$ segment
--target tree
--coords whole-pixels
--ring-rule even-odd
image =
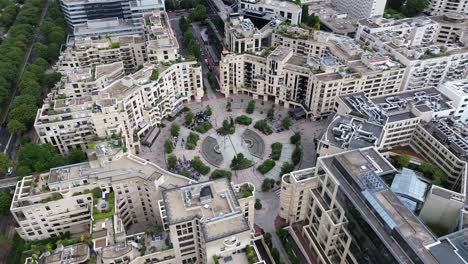
[[[190,125],[193,122],[194,114],[190,111],[186,113],[185,116],[185,123],[186,125]]]
[[[302,149],[299,143],[297,143],[294,150],[293,149],[292,157],[292,161],[294,165],[296,165],[300,162],[302,155]]]
[[[292,123],[292,119],[288,116],[287,115],[284,119],[283,117],[282,124],[283,128],[285,128],[287,130],[291,127]]]
[[[186,20],[184,16],[182,16],[179,21],[179,27],[182,33],[184,33],[189,29],[190,25],[188,21]]]
[[[408,167],[410,163],[411,159],[411,157],[407,155],[396,155],[398,156],[394,156],[393,159],[395,163],[395,166],[399,168],[406,167]]]
[[[211,116],[212,114],[212,110],[210,106],[208,105],[205,110],[206,111],[204,111],[207,116]]]
[[[34,172],[42,172],[47,171],[51,168],[65,165],[66,163],[62,155],[58,153],[56,148],[50,144],[40,144],[28,143],[21,147],[18,153],[18,167],[22,169],[18,169],[15,173],[19,176],[24,176],[30,174]]]
[[[422,13],[428,6],[430,1],[426,0],[406,0],[401,8],[401,12],[405,15],[409,17],[413,17],[418,15]]]
[[[177,165],[177,157],[174,155],[172,154],[168,156],[167,160],[168,168],[171,169],[175,169]]]
[[[272,237],[271,233],[267,232],[263,235],[263,237],[265,242],[267,246],[271,251],[272,248]]]
[[[246,109],[246,111],[248,114],[252,114],[254,112],[255,108],[255,102],[256,101],[252,100],[251,101],[250,100]]]
[[[26,126],[21,122],[17,120],[10,120],[8,123],[7,128],[9,132],[13,134],[20,135],[24,132],[26,131]]]
[[[7,190],[3,190],[1,191],[0,192],[0,215],[4,215],[10,212],[10,208],[12,200],[12,196]]]
[[[192,21],[204,21],[207,17],[207,13],[206,8],[205,6],[200,4],[201,5],[197,5],[193,11],[189,14],[189,19]]]
[[[26,104],[33,105],[36,103],[36,99],[34,96],[28,95],[22,95],[15,97],[15,98],[12,103],[11,102],[10,108],[16,108],[20,106]]]
[[[269,120],[273,120],[275,112],[275,110],[274,106],[270,108],[267,113],[267,119]]]
[[[175,137],[179,136],[180,129],[180,125],[176,124],[177,123],[172,123],[171,127],[170,132],[173,137]]]
[[[71,150],[70,150],[68,154],[68,160],[70,164],[79,163],[83,162],[87,160],[87,156],[85,152],[80,149],[76,148]]]
[[[40,43],[35,43],[33,47],[34,53],[38,56],[44,59],[48,59],[48,48],[47,46]]]
[[[257,211],[258,210],[262,209],[262,204],[260,200],[261,199],[256,199],[254,207]]]
[[[295,132],[295,134],[294,135],[290,137],[290,143],[292,144],[296,144],[300,142],[301,138],[301,136],[299,132]]]
[[[9,120],[16,120],[22,123],[28,128],[32,126],[34,122],[37,112],[37,107],[34,105],[27,104],[23,104],[11,110],[9,114]]]
[[[164,143],[164,148],[166,153],[170,153],[172,152],[174,147],[172,141],[168,139],[166,139]]]
[[[9,168],[12,166],[12,163],[8,157],[8,156],[3,153],[0,153],[0,172],[3,173],[7,173]]]
[[[232,172],[220,169],[216,169],[212,172],[211,177],[213,179],[226,178],[230,181],[232,177]]]
[[[281,177],[285,174],[292,172],[294,169],[294,165],[290,163],[286,162],[284,163],[283,164],[281,168],[280,174],[280,178]]]
[[[308,5],[303,5],[302,8],[301,22],[305,24],[307,24],[307,19],[309,15]]]

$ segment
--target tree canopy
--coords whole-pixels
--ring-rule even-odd
[[[55,147],[50,144],[39,144],[29,143],[21,147],[18,153],[18,167],[16,173],[19,176],[24,176],[29,175],[35,172],[44,172],[54,167],[62,166],[66,164],[65,160],[63,156],[59,154]]]

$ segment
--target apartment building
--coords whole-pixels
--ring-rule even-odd
[[[288,22],[294,25],[301,23],[301,19],[302,11],[301,6],[295,3],[287,1],[269,0],[241,0],[239,8],[244,11],[258,11],[261,15],[268,14],[272,15],[274,17],[284,18],[286,22]]]
[[[101,89],[124,76],[124,66],[122,62],[115,62],[108,64],[103,64],[91,67],[76,67],[67,69],[62,76],[61,80],[56,86],[56,91],[52,94],[55,98],[48,98],[52,100],[58,97],[76,98],[90,95],[97,90]]]
[[[169,230],[176,255],[181,256],[180,263],[214,263],[214,256],[221,259],[229,257],[236,258],[236,253],[250,244],[253,222],[255,198],[252,191],[248,192],[242,190],[247,187],[254,189],[254,186],[247,183],[242,185],[232,186],[226,179],[222,179],[169,189],[162,192],[163,198],[160,202],[160,210],[164,223],[165,228]]]
[[[288,108],[292,107],[299,108],[310,118],[319,119],[326,118],[334,109],[336,97],[340,95],[361,91],[370,96],[375,96],[394,93],[400,91],[401,81],[405,68],[388,57],[377,54],[363,53],[359,46],[350,39],[345,37],[331,35],[333,39],[327,38],[328,42],[313,44],[308,40],[308,35],[297,36],[298,29],[288,32],[289,38],[281,32],[285,27],[280,27],[273,38],[278,47],[268,54],[268,50],[258,55],[248,54],[228,54],[222,57],[220,64],[220,82],[221,92],[227,97],[231,94],[244,93],[260,99],[273,101]],[[295,43],[289,39],[304,39]],[[286,46],[293,42],[290,48]]]
[[[454,111],[450,99],[438,90],[433,88],[414,91],[407,91],[384,96],[369,98],[362,93],[346,95],[341,96],[337,99],[336,112],[343,115],[349,115],[365,119],[369,122],[376,124],[383,127],[383,135],[379,147],[384,150],[389,150],[395,147],[406,146],[410,144],[417,126],[421,123],[429,122],[434,118],[450,116]],[[378,138],[379,133],[373,135]],[[359,133],[355,136],[360,137]],[[329,128],[333,130],[333,126]]]
[[[138,153],[141,143],[148,134],[151,128],[161,123],[162,119],[175,114],[182,109],[183,103],[192,100],[200,101],[203,95],[201,68],[197,62],[191,61],[162,65],[147,65],[137,72],[119,79],[101,89],[95,91],[90,95],[80,97],[59,99],[60,97],[48,104],[44,104],[38,111],[34,125],[41,142],[53,144],[63,155],[73,148],[79,148],[86,149],[90,141],[97,138],[103,139],[118,135],[120,135],[122,143],[131,153]],[[60,90],[56,93],[61,94]]]
[[[121,19],[126,21],[130,21],[135,28],[139,28],[141,33],[142,33],[143,18],[144,14],[153,12],[154,11],[165,11],[164,1],[158,0],[130,1],[121,0],[101,1],[103,0],[97,1],[71,0],[61,0],[60,4],[64,14],[65,20],[70,28],[74,29],[76,27],[84,24],[90,21],[92,22],[101,19]]]
[[[116,62],[122,62],[126,73],[128,73],[136,69],[138,65],[144,64],[147,59],[146,47],[144,38],[139,36],[122,36],[120,37],[113,37],[96,39],[88,38],[75,38],[73,42],[69,44],[65,51],[63,51],[59,58],[58,67],[58,72],[63,72],[70,68],[81,67],[91,67],[103,64],[108,64]]]
[[[177,40],[174,35],[170,25],[169,19],[166,12],[155,11],[150,14],[145,14],[144,18],[144,22],[146,37],[146,54],[148,57],[148,61],[152,63],[158,63],[177,60],[179,57],[178,51],[179,47]]]
[[[281,22],[281,20],[275,19],[259,28],[254,23],[250,18],[238,13],[231,13],[224,23],[225,31],[225,43],[228,50],[235,53],[254,52],[259,52],[269,47],[271,42],[270,39],[273,31]]]
[[[439,16],[433,16],[429,18],[439,24],[439,29],[437,33],[437,37],[436,41],[439,43],[443,43],[447,44],[452,43],[460,43],[466,47],[468,44],[468,15],[461,14],[455,13],[446,13]]]
[[[417,18],[406,22],[402,30],[401,25],[405,20],[390,20],[375,18],[376,19],[360,20],[356,39],[366,45],[367,47],[392,56],[407,68],[403,82],[401,86],[408,90],[432,87],[437,87],[442,83],[449,80],[456,80],[465,78],[468,73],[468,48],[455,44],[436,44],[441,25],[437,24],[434,20]],[[410,26],[417,21],[416,26]]]
[[[335,6],[337,11],[341,13],[344,13],[353,18],[358,19],[368,18],[376,16],[381,16],[383,15],[386,3],[386,0],[359,0],[355,1],[339,0],[331,0],[331,3]]]
[[[448,13],[455,13],[468,14],[468,1],[466,0],[430,0],[429,3],[428,12],[432,15],[442,15]]]

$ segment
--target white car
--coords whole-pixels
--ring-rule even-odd
[[[13,172],[13,167],[9,167],[6,175],[9,176],[11,176]]]

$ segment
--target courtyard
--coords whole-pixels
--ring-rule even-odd
[[[288,109],[268,101],[255,100],[253,111],[249,112],[249,103],[252,104],[252,98],[244,95],[237,95],[227,98],[208,89],[201,103],[192,102],[185,104],[185,110],[172,120],[165,120],[157,138],[151,147],[143,146],[138,156],[157,164],[161,167],[194,179],[200,181],[209,180],[215,169],[230,173],[233,183],[251,182],[260,190],[264,179],[271,179],[275,182],[279,181],[282,168],[285,163],[290,166],[293,162],[292,158],[296,145],[290,142],[290,138],[297,132],[301,135],[299,144],[301,151],[300,161],[293,165],[295,169],[314,167],[316,158],[316,148],[314,139],[320,137],[322,132],[326,125],[327,121],[312,121],[303,119],[298,121],[290,120],[291,124],[288,129],[284,128],[283,121],[288,115]],[[231,167],[234,158],[241,154],[246,164],[240,169],[235,169]],[[275,142],[281,146],[280,154],[272,163],[272,146]],[[228,134],[220,134],[217,130],[226,126],[231,129]],[[177,137],[170,133],[174,123],[179,127]],[[261,129],[255,128],[258,121],[269,130],[265,132]],[[195,139],[195,146],[190,150],[188,146],[189,138]],[[165,148],[168,140],[172,143],[172,150],[168,154]],[[249,124],[240,122],[236,120],[241,116],[245,119],[252,119]],[[187,124],[187,112],[193,113],[193,121]],[[205,121],[211,125],[209,129],[200,129],[196,126],[204,125]],[[260,173],[259,168],[265,161],[264,167],[268,167],[266,173]],[[168,164],[168,159],[173,159],[171,164]],[[200,172],[210,171],[205,174]],[[174,167],[174,156],[176,160]],[[206,115],[208,111],[210,115]]]

